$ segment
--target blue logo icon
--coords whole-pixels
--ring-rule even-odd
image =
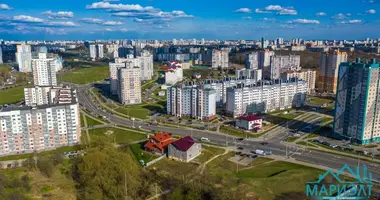
[[[307,196],[313,199],[339,200],[348,199],[364,199],[368,199],[372,194],[372,173],[368,171],[367,166],[363,165],[361,169],[358,166],[354,172],[346,163],[340,170],[335,173],[332,169],[328,169],[324,174],[319,174],[319,179],[315,182],[308,182],[306,185],[306,196]],[[346,180],[342,180],[343,176],[352,176],[351,180],[347,181]]]

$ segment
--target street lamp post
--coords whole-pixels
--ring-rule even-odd
[[[135,128],[134,124],[135,120],[135,118],[131,118],[131,119],[133,123],[132,128]]]

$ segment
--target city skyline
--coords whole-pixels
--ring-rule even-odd
[[[107,1],[85,0],[78,2],[71,0],[59,2],[52,4],[45,0],[34,2],[3,0],[0,4],[0,38],[7,40],[19,40],[92,39],[119,39],[123,38],[138,39],[163,39],[182,38],[189,39],[193,38],[218,39],[257,39],[262,36],[269,39],[280,37],[288,38],[299,37],[307,39],[340,39],[343,35],[345,39],[362,39],[368,37],[379,37],[375,34],[380,31],[380,23],[377,10],[380,2],[375,0],[333,1],[324,0],[316,2],[307,2],[296,0],[285,2],[274,0],[262,2],[253,2],[243,1],[239,2],[217,1],[188,1],[168,2],[160,0],[152,1],[148,0],[142,1],[109,0]]]

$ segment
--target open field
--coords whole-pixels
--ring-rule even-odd
[[[62,81],[65,82],[69,82],[77,84],[85,84],[89,83],[96,82],[103,80],[109,76],[109,70],[108,66],[91,66],[93,67],[85,68],[78,68],[64,75],[63,74]]]
[[[231,153],[215,159],[215,160],[207,165],[207,173],[211,175],[220,182],[220,188],[224,185],[234,185],[248,194],[255,197],[254,199],[274,200],[275,199],[287,199],[283,197],[289,197],[288,199],[304,199],[305,195],[305,184],[309,181],[313,181],[317,179],[319,174],[324,172],[321,170],[295,164],[279,161],[272,161],[269,159],[263,158],[259,158],[253,161],[250,166],[243,168],[240,166],[239,172],[236,172],[236,164],[229,161],[227,159],[234,155]]]
[[[207,161],[213,157],[217,155],[221,154],[226,150],[219,148],[203,145],[202,146],[202,153],[198,157],[193,160],[200,163],[203,163]]]
[[[237,129],[233,127],[224,125],[223,124],[220,128],[220,132],[231,135],[239,137],[243,137],[254,138],[260,137],[263,133],[251,133],[253,132],[245,133],[247,132],[241,129]]]
[[[90,126],[100,125],[104,124],[100,121],[99,121],[87,116],[85,116],[86,118],[87,124],[90,128]]]
[[[4,90],[0,90],[0,105],[14,103],[16,103],[20,101],[24,98],[24,88],[28,86],[19,86],[21,87],[16,87]]]
[[[80,150],[80,146],[67,146],[63,147],[60,147],[54,150],[46,151],[41,152],[37,154],[38,156],[51,155],[57,152],[61,153],[66,152],[78,150]],[[31,156],[32,158],[34,154],[32,153],[28,154],[22,154],[12,155],[1,157],[0,156],[0,161],[14,160],[30,158]]]
[[[334,102],[334,100],[326,98],[316,97],[312,97],[309,103],[312,105],[320,106],[324,104],[330,104]]]
[[[139,105],[126,106],[120,107],[115,109],[116,112],[118,112],[122,113],[131,117],[142,119],[148,119],[151,114],[153,111],[160,112],[162,111],[163,107],[162,105],[158,104],[141,104]]]
[[[118,144],[128,143],[140,140],[146,139],[147,137],[146,135],[136,132],[132,130],[127,130],[116,128],[100,128],[98,129],[93,129],[89,130],[90,139],[93,140],[98,139],[105,140],[103,139],[108,140],[112,142],[116,142]],[[107,131],[109,131],[109,135],[106,135]]]

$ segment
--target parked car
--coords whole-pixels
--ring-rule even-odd
[[[210,142],[210,140],[208,138],[204,137],[203,138],[202,136],[201,141],[206,142]]]
[[[264,145],[268,145],[270,143],[266,142],[262,142],[259,144]]]

